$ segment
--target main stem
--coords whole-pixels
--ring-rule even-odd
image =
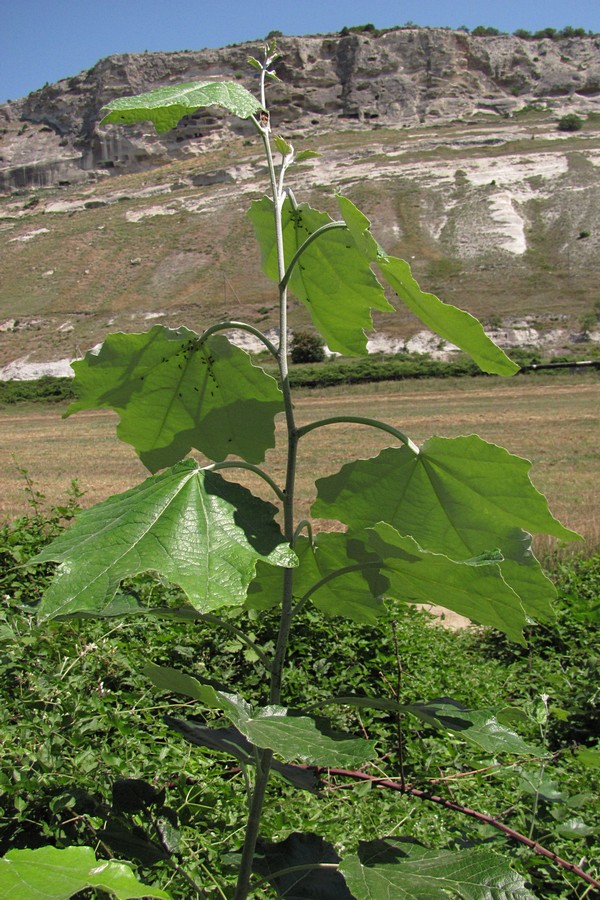
[[[295,540],[294,499],[298,437],[295,421],[289,381],[287,326],[287,292],[282,220],[282,208],[284,197],[282,178],[278,185],[269,137],[269,121],[258,127],[263,141],[269,172],[273,199],[279,280],[279,315],[280,337],[277,355],[285,410],[287,431],[287,456],[286,477],[283,501],[284,535],[292,548]],[[244,900],[248,895],[253,861],[273,755],[271,750],[261,750],[248,818],[242,856],[234,900]],[[276,704],[280,703],[283,671],[292,618],[293,600],[293,569],[284,569],[282,604],[279,630],[271,672],[269,703]],[[267,59],[262,75],[261,84],[261,98],[265,110],[264,89],[265,70],[270,63]]]

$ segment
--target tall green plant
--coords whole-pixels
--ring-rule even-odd
[[[137,602],[117,592],[124,578],[153,570],[181,588],[188,605],[183,615],[233,630],[254,652],[265,678],[264,704],[254,708],[231,686],[217,685],[150,663],[146,674],[159,689],[180,693],[221,714],[214,729],[172,717],[169,724],[193,743],[226,750],[249,772],[248,813],[235,897],[241,900],[253,890],[253,869],[261,872],[283,893],[290,869],[319,884],[324,896],[374,898],[405,890],[429,897],[454,895],[530,897],[520,877],[490,850],[433,851],[396,840],[346,854],[336,869],[314,834],[288,849],[283,874],[275,852],[259,866],[255,858],[265,794],[273,769],[302,790],[308,787],[295,765],[357,768],[378,755],[373,742],[350,734],[332,733],[322,719],[285,706],[285,657],[297,615],[309,603],[328,614],[368,624],[383,613],[385,598],[403,603],[436,602],[521,642],[526,624],[551,619],[554,590],[531,551],[531,532],[542,532],[565,540],[578,537],[551,516],[545,499],[529,481],[529,463],[474,435],[454,439],[432,438],[420,448],[397,428],[373,418],[339,416],[297,425],[288,371],[288,291],[305,304],[316,330],[333,351],[364,356],[372,310],[392,310],[384,285],[429,328],[470,355],[483,371],[509,377],[519,368],[488,338],[478,320],[420,289],[406,261],[389,255],[373,237],[369,221],[348,198],[338,196],[339,220],[297,201],[286,185],[289,168],[311,154],[272,134],[264,86],[278,57],[274,44],[267,47],[264,61],[249,60],[260,73],[260,98],[256,98],[238,83],[212,82],[173,86],[109,103],[104,123],[151,121],[163,133],[200,107],[216,105],[253,123],[265,150],[271,194],[252,204],[249,214],[261,252],[263,271],[275,283],[279,301],[279,340],[275,344],[249,323],[218,322],[202,333],[156,326],[145,334],[113,334],[74,366],[78,399],[67,412],[110,407],[119,414],[118,437],[131,444],[151,474],[143,483],[87,510],[35,560],[59,562],[56,577],[40,602],[39,619],[81,614],[115,615],[133,611]],[[299,521],[295,493],[299,449],[308,433],[335,423],[380,429],[389,434],[391,446],[374,458],[348,462],[339,472],[318,481],[312,518],[339,521],[347,530],[317,532],[307,521]],[[330,698],[326,702],[394,709],[475,741],[488,752],[531,750],[489,710],[475,714],[440,701],[402,706],[366,695]],[[227,608],[279,611],[278,631],[262,647],[217,613]],[[223,334],[239,328],[258,337],[277,364],[278,379],[269,376]],[[275,442],[275,416],[285,416],[285,482],[279,485],[261,465]],[[267,502],[220,473],[238,467],[268,484],[274,503]],[[194,449],[213,460],[207,466],[185,457]]]

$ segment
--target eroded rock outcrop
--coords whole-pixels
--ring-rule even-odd
[[[582,113],[600,109],[600,40],[596,37],[530,40],[510,36],[480,37],[444,29],[403,28],[378,34],[323,35],[279,38],[278,45],[284,55],[277,67],[282,81],[270,90],[272,116],[276,126],[306,131],[316,127],[371,127],[375,124],[395,126],[468,117],[481,112],[506,116],[531,103],[562,112],[570,108]],[[253,127],[212,108],[190,116],[165,136],[158,137],[151,127],[102,128],[98,125],[101,106],[118,96],[139,93],[162,85],[212,78],[238,79],[253,91],[256,83],[245,59],[258,51],[255,44],[241,44],[220,49],[163,53],[122,54],[103,59],[90,70],[37,90],[27,97],[0,106],[0,191],[83,182],[105,173],[141,170],[174,158],[200,153],[205,142],[223,138],[232,130],[244,133]]]

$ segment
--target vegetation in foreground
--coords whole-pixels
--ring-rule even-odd
[[[48,582],[49,571],[20,567],[63,527],[79,505],[76,485],[62,507],[48,509],[31,483],[27,484],[32,513],[0,528],[0,786],[0,855],[17,847],[93,845],[100,856],[128,859],[147,883],[159,884],[179,899],[191,896],[189,878],[202,885],[205,896],[224,896],[217,885],[233,885],[236,876],[226,849],[232,835],[241,837],[240,801],[245,791],[243,775],[231,753],[202,749],[169,737],[163,714],[173,712],[174,697],[157,698],[141,670],[147,661],[179,668],[203,678],[225,678],[252,700],[260,700],[264,687],[253,652],[237,638],[204,625],[139,618],[99,621],[82,618],[38,628],[32,611]],[[481,811],[502,810],[502,822],[591,871],[600,854],[600,744],[598,621],[600,586],[600,556],[549,563],[559,594],[556,623],[531,629],[527,649],[510,643],[492,629],[447,630],[424,610],[391,608],[385,620],[369,629],[307,611],[295,631],[287,682],[290,696],[300,702],[310,684],[309,700],[344,690],[363,693],[366,684],[382,695],[406,701],[451,695],[469,708],[482,707],[491,696],[496,706],[507,706],[519,735],[543,747],[539,757],[516,762],[509,754],[491,754],[409,718],[374,709],[340,713],[336,724],[374,739],[391,754],[364,771],[376,775],[403,767],[405,783]],[[306,791],[299,806],[282,778],[274,781],[268,794],[264,834],[273,843],[309,826],[339,850],[359,840],[372,841],[385,820],[390,834],[401,833],[434,847],[494,846],[509,856],[540,898],[592,897],[584,883],[483,824],[407,794],[379,790],[371,783],[324,775],[319,799]],[[140,596],[152,594],[154,604],[170,603],[172,588],[145,577],[126,586]],[[250,614],[230,620],[257,638],[271,626],[267,615]],[[180,701],[182,711],[200,723],[208,720],[195,703]]]

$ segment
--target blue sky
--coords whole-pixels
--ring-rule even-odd
[[[249,0],[110,0],[4,0],[0,34],[0,101],[19,98],[49,82],[53,82],[90,67],[102,57],[126,51],[197,49],[260,39],[273,29],[288,34],[307,34],[337,31],[344,26],[371,22],[377,27],[401,25],[409,21],[425,26],[474,27],[479,24],[496,27],[509,33],[520,27],[534,32],[545,27],[563,28],[566,24],[600,33],[600,0],[543,0],[503,0],[493,3],[488,0],[342,0],[334,3],[323,0],[261,0],[257,3]]]

